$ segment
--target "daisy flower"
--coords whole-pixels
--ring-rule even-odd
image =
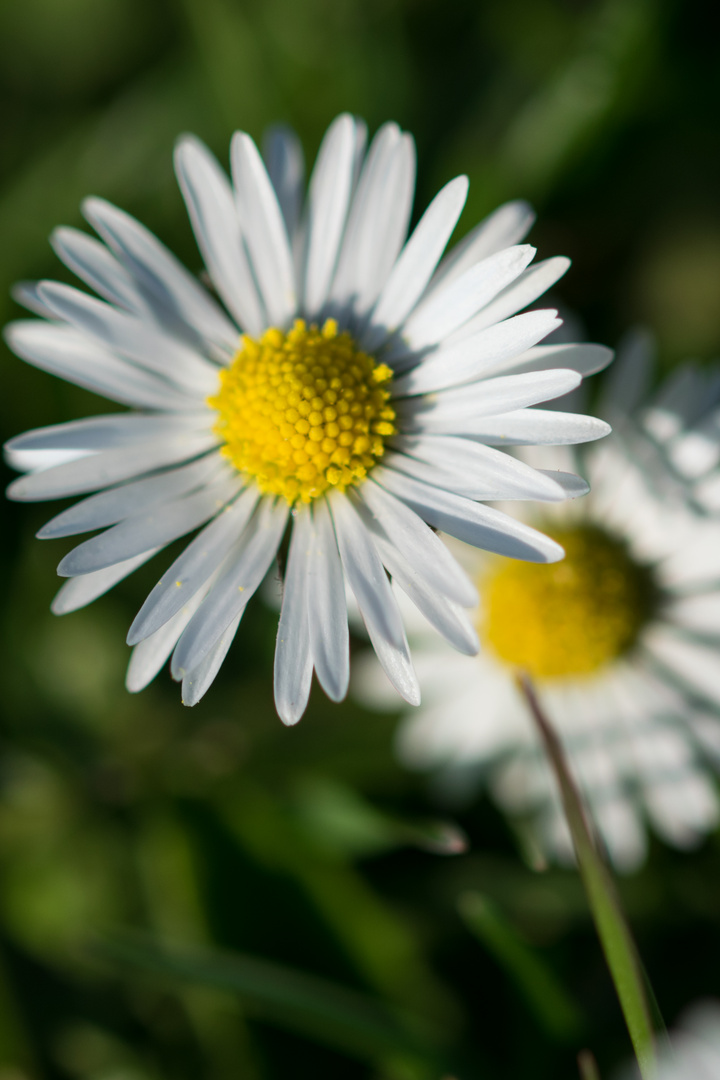
[[[558,257],[530,266],[536,249],[520,242],[532,223],[532,211],[521,201],[502,206],[440,260],[467,198],[467,178],[456,177],[434,198],[408,238],[415,174],[414,141],[393,122],[382,126],[365,153],[366,127],[347,114],[329,126],[303,196],[303,156],[293,132],[276,128],[267,139],[264,161],[248,134],[237,132],[231,146],[232,183],[201,141],[182,137],[174,156],[177,176],[212,289],[204,287],[139,221],[97,197],[86,200],[82,210],[101,240],[71,228],[58,228],[51,241],[58,255],[99,297],[54,281],[21,286],[15,296],[43,319],[16,322],[7,329],[8,344],[22,359],[132,409],[27,433],[8,444],[9,461],[27,473],[9,487],[11,499],[38,500],[86,496],[40,529],[42,539],[96,532],[62,559],[58,572],[69,579],[53,602],[55,613],[69,612],[97,598],[175,539],[201,529],[154,587],[130,628],[129,690],[145,687],[169,657],[186,705],[195,704],[211,684],[231,644],[246,605],[282,552],[284,586],[275,660],[275,698],[279,714],[288,724],[300,719],[314,673],[332,700],[346,695],[349,665],[345,583],[351,588],[380,661],[403,698],[420,701],[400,613],[386,569],[465,652],[476,648],[475,632],[462,610],[476,603],[475,589],[434,532],[435,527],[499,554],[548,563],[563,555],[557,542],[481,501],[502,498],[559,500],[585,489],[577,477],[534,470],[495,448],[498,444],[583,442],[607,434],[607,425],[594,418],[529,408],[571,390],[611,355],[600,346],[538,344],[560,324],[555,310],[522,312],[564,273],[569,261]]]
[[[479,586],[481,601],[474,616],[483,649],[473,660],[454,654],[416,611],[405,616],[414,621],[414,655],[424,700],[420,711],[403,721],[398,736],[399,756],[410,767],[436,769],[440,790],[469,794],[485,779],[494,798],[524,833],[536,855],[570,861],[573,849],[554,783],[514,676],[520,668],[532,676],[545,710],[563,742],[572,768],[615,865],[627,871],[640,864],[646,853],[645,818],[669,842],[680,847],[693,845],[718,822],[718,801],[712,769],[720,767],[720,525],[698,507],[696,482],[673,466],[666,450],[684,446],[686,464],[695,453],[693,473],[707,485],[711,478],[699,465],[710,460],[711,413],[694,430],[671,413],[665,388],[650,406],[627,416],[643,350],[640,343],[617,362],[604,408],[614,421],[614,435],[582,454],[557,448],[544,452],[546,466],[580,468],[592,483],[591,495],[531,518],[566,548],[566,560],[548,568],[503,561],[450,540],[451,550]],[[368,702],[388,706],[394,697],[368,661],[358,670],[357,693]],[[661,444],[649,434],[663,414],[674,429]]]

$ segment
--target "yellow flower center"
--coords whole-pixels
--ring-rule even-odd
[[[497,563],[482,581],[483,608],[480,619],[480,632],[485,643],[500,659],[542,679],[592,673],[630,649],[651,612],[656,592],[650,570],[632,560],[625,544],[593,526],[554,531],[553,536],[567,550],[565,559],[550,566],[504,560]]]
[[[392,370],[358,349],[348,332],[339,333],[336,322],[328,319],[321,329],[298,319],[291,330],[268,329],[259,340],[243,336],[241,346],[229,367],[220,373],[220,391],[207,401],[219,414],[214,430],[224,442],[223,452],[239,470],[253,477],[262,492],[284,496],[288,502],[309,502],[332,488],[342,491],[362,480],[383,455],[385,438],[395,433],[395,411],[389,403]]]

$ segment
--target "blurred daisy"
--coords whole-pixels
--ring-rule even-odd
[[[617,426],[612,436],[573,462],[589,476],[592,494],[543,514],[538,523],[567,550],[565,560],[549,568],[503,561],[451,541],[450,548],[479,586],[482,600],[474,615],[483,649],[472,661],[453,653],[416,611],[412,640],[424,705],[399,728],[399,751],[404,762],[413,767],[438,769],[442,789],[470,793],[486,777],[494,797],[522,828],[538,854],[570,861],[572,847],[555,788],[514,677],[519,668],[531,673],[548,716],[557,729],[614,863],[625,870],[640,864],[646,851],[645,816],[667,841],[681,847],[692,845],[718,822],[718,800],[710,765],[720,768],[720,525],[697,509],[693,484],[677,470],[645,427],[649,409],[636,424],[625,413],[638,358],[627,354],[614,376],[606,408]],[[357,692],[368,701],[388,706],[393,696],[368,662],[358,671]],[[556,467],[572,468],[571,451],[552,451]],[[685,440],[693,437],[692,429],[683,428]]]
[[[9,443],[9,460],[28,474],[12,483],[8,494],[19,501],[88,496],[52,519],[38,534],[45,539],[101,530],[62,559],[58,573],[71,579],[54,600],[55,613],[72,611],[98,597],[176,538],[203,528],[154,587],[130,629],[129,690],[145,687],[170,656],[186,704],[195,704],[214,680],[247,605],[274,562],[291,524],[275,662],[275,698],[282,720],[295,722],[306,706],[313,670],[331,699],[346,693],[349,664],[344,582],[350,585],[381,663],[403,697],[417,704],[420,694],[386,567],[464,652],[476,649],[475,631],[462,609],[476,603],[475,589],[433,531],[434,526],[499,554],[548,563],[562,556],[557,542],[477,500],[505,498],[560,500],[585,490],[579,478],[535,470],[494,448],[495,444],[583,442],[606,434],[608,425],[589,417],[528,408],[569,391],[610,358],[602,346],[538,344],[560,324],[555,310],[517,314],[563,275],[569,261],[557,257],[530,267],[535,249],[519,243],[532,223],[530,208],[518,201],[498,209],[439,262],[466,200],[467,178],[455,178],[437,194],[406,241],[416,175],[413,140],[393,123],[383,125],[365,154],[365,127],[347,114],[334,121],[323,140],[303,204],[303,160],[296,136],[284,129],[270,133],[264,162],[248,134],[236,133],[231,148],[232,184],[208,150],[194,137],[180,139],[175,160],[177,176],[216,297],[198,281],[135,219],[96,197],[86,200],[83,212],[104,243],[70,227],[57,229],[52,242],[60,258],[102,298],[53,281],[20,287],[16,297],[45,321],[16,321],[7,330],[8,343],[22,359],[136,410],[30,432]]]

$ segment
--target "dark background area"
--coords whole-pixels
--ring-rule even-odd
[[[204,1080],[331,1077],[427,1080],[452,1072],[462,1080],[576,1077],[576,1050],[589,1045],[607,1076],[631,1051],[577,878],[569,869],[536,873],[523,864],[512,831],[483,798],[458,818],[472,845],[454,858],[430,852],[426,821],[441,815],[425,780],[401,771],[391,751],[395,718],[332,705],[318,692],[299,727],[284,730],[273,710],[271,668],[277,616],[255,599],[215,686],[195,710],[184,710],[167,673],[137,698],[124,691],[125,629],[169,559],[163,555],[89,608],[58,620],[48,612],[64,543],[33,540],[55,507],[6,504],[2,512],[3,600],[0,741],[0,1080]],[[284,119],[297,127],[311,161],[326,125],[345,108],[365,116],[371,132],[387,118],[414,132],[420,157],[416,217],[441,184],[458,172],[468,172],[472,188],[457,236],[509,197],[528,197],[540,213],[531,237],[542,257],[567,253],[574,262],[556,297],[583,321],[589,338],[613,345],[628,327],[642,322],[653,330],[664,369],[689,356],[710,359],[720,352],[720,71],[714,6],[670,0],[498,0],[491,2],[417,0],[6,0],[0,4],[0,308],[3,321],[21,315],[7,291],[18,278],[67,277],[46,241],[55,224],[80,224],[79,203],[86,194],[102,195],[137,215],[196,271],[201,266],[172,172],[171,149],[180,131],[195,131],[226,161],[230,134],[240,126],[258,139],[267,123]],[[678,854],[655,842],[646,868],[619,883],[645,962],[667,1021],[699,996],[720,995],[720,847],[716,834],[696,853]],[[2,347],[2,435],[106,410],[106,403],[23,364]],[[483,895],[503,932],[539,965],[559,996],[549,1010],[523,996],[512,967],[469,932],[457,903],[469,890]],[[343,1021],[301,989],[298,1007],[288,969],[329,979],[399,1010],[405,1040],[381,1036],[353,998]],[[207,959],[217,950],[241,954],[230,974]],[[180,979],[167,957],[193,950]],[[283,970],[248,968],[247,956],[277,962]]]

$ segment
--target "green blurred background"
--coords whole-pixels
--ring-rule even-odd
[[[330,704],[318,693],[299,727],[286,731],[273,712],[270,677],[276,616],[254,601],[216,685],[196,710],[185,710],[167,674],[137,698],[123,690],[126,627],[167,560],[164,555],[87,610],[56,620],[48,610],[64,545],[32,539],[54,507],[5,505],[3,509],[2,724],[0,731],[0,1080],[212,1080],[299,1077],[467,1078],[576,1077],[576,1050],[590,1045],[606,1075],[630,1050],[575,873],[527,869],[509,828],[484,799],[459,815],[471,849],[451,856],[454,834],[430,824],[442,816],[424,780],[400,771],[391,754],[395,719]],[[676,0],[264,0],[4,0],[0,4],[0,307],[4,321],[21,313],[7,296],[12,281],[41,275],[68,279],[46,242],[53,225],[80,223],[79,200],[100,194],[138,215],[195,269],[201,268],[170,166],[175,135],[194,130],[226,161],[230,132],[240,126],[259,138],[265,125],[280,118],[298,128],[310,160],[331,117],[345,108],[366,117],[371,131],[391,117],[415,134],[419,153],[418,211],[450,175],[467,171],[472,184],[461,230],[510,197],[530,198],[541,215],[531,237],[543,256],[568,253],[575,262],[557,297],[584,321],[589,338],[612,344],[633,323],[653,328],[663,364],[720,353],[720,79],[713,7]],[[647,866],[620,886],[666,1018],[700,995],[720,994],[720,846],[716,835],[694,854],[677,854],[655,843]],[[25,366],[2,347],[2,435],[105,410],[105,402]]]

